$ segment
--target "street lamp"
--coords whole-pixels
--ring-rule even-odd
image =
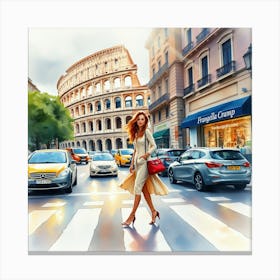
[[[252,68],[252,44],[250,44],[247,51],[243,56],[244,62],[247,70],[251,72]]]

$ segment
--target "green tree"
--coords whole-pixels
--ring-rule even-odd
[[[28,92],[28,144],[30,150],[39,149],[44,143],[49,149],[52,142],[57,140],[59,142],[67,140],[73,139],[73,126],[72,124],[74,120],[71,117],[69,112],[61,103],[58,96],[54,96],[47,93],[35,92]]]

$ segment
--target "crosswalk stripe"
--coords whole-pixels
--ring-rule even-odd
[[[176,203],[181,202],[185,202],[187,201],[181,198],[165,198],[167,199],[162,198],[161,200],[166,203]]]
[[[100,206],[104,205],[104,201],[87,201],[89,202],[84,202],[83,206]]]
[[[33,234],[34,231],[42,224],[46,221],[54,214],[55,214],[56,210],[36,210],[29,213],[29,235]]]
[[[122,200],[122,203],[125,204],[133,204],[134,202],[134,200]],[[142,200],[141,202],[140,200],[140,205],[143,204]]]
[[[136,213],[135,227],[127,227],[129,228],[124,227],[124,242],[126,251],[162,251],[160,252],[168,251],[172,251],[159,228],[159,226],[155,226],[149,225],[151,219],[150,215],[145,207],[139,207]],[[131,211],[131,208],[122,208],[122,216],[123,220],[127,219]]]
[[[227,201],[231,200],[231,199],[224,197],[204,197],[208,200],[217,202],[215,201]]]
[[[251,207],[243,203],[237,202],[234,202],[230,203],[219,203],[219,205],[223,206],[232,210],[248,217],[251,217]]]
[[[100,208],[93,208],[91,209],[79,209],[61,235],[58,239],[52,246],[48,251],[87,251],[89,246],[95,229],[98,223],[99,217],[101,210]]]
[[[43,205],[41,206],[44,207],[60,207],[66,204],[66,202],[55,202],[51,203],[46,203]]]
[[[219,250],[224,251],[250,251],[251,247],[250,240],[243,235],[237,231],[229,227],[225,224],[213,217],[191,204],[186,205],[182,205],[170,206],[182,219],[188,223],[195,229]]]

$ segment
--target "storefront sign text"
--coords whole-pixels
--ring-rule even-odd
[[[233,108],[232,110],[224,111],[220,111],[217,113],[213,112],[209,115],[204,117],[198,117],[197,124],[201,124],[208,123],[211,121],[220,120],[220,119],[229,118],[227,117],[233,118],[235,114],[235,110]]]

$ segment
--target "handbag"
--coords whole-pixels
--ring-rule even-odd
[[[161,160],[157,157],[158,158],[148,160],[147,163],[148,172],[151,176],[152,175],[165,171],[166,168],[165,167]],[[145,134],[145,154],[146,152],[146,132]]]

